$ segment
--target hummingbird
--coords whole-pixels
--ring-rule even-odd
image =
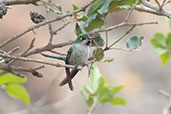
[[[76,66],[80,65],[84,66],[88,61],[90,55],[90,51],[91,39],[89,34],[87,33],[82,33],[80,34],[79,34],[77,38],[72,45],[67,53],[67,54],[66,58],[65,63],[69,65],[74,65]],[[60,83],[60,86],[62,86],[68,83],[68,85],[71,91],[72,90],[73,90],[72,80],[78,72],[79,70],[76,68],[67,68],[66,66],[65,70],[66,74],[66,78]]]

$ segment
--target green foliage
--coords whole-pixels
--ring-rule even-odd
[[[171,57],[171,33],[170,31],[166,37],[161,33],[156,33],[152,39],[151,38],[151,43],[154,47],[155,49],[155,51],[159,56],[160,54],[160,58],[163,66],[165,66]]]
[[[103,6],[103,0],[96,0],[90,7],[88,11],[87,17],[88,16],[89,17],[94,14],[97,14],[99,9]]]
[[[25,87],[20,84],[14,83],[9,83],[7,84],[6,84],[4,88],[5,88],[5,89],[9,95],[15,98],[17,98],[23,101],[28,105],[30,104],[30,97],[25,88],[23,88]]]
[[[81,30],[79,22],[77,22],[75,28],[75,33],[77,36],[82,33],[82,30]]]
[[[168,21],[170,29],[171,31],[171,19],[168,20]]]
[[[110,62],[114,61],[114,59],[109,57],[110,58],[105,59],[104,62]]]
[[[2,85],[8,83],[22,83],[26,82],[27,79],[26,78],[22,78],[14,75],[10,73],[5,73],[7,74],[2,74],[4,75],[0,76],[0,85]],[[1,71],[2,71],[2,70],[1,69]]]
[[[103,49],[101,48],[96,48],[93,52],[93,57],[95,57],[97,61],[99,61],[103,59],[104,57]]]
[[[0,70],[1,75],[0,78],[0,83],[1,87],[5,89],[8,94],[12,97],[17,98],[23,101],[28,105],[30,104],[30,99],[29,95],[24,87],[21,83],[24,83],[28,80],[26,79],[28,78],[24,77],[25,78],[17,76],[10,73],[4,73],[4,71],[2,70]]]
[[[78,6],[77,6],[74,4],[72,4],[73,10],[75,10],[79,9]]]
[[[143,36],[135,36],[131,37],[131,38],[127,40],[126,45],[127,48],[130,49],[135,49],[142,45],[142,40],[144,39]]]
[[[84,24],[85,28],[85,29],[88,33],[89,32],[97,28],[101,28],[104,24],[104,20],[101,18],[102,16],[95,14],[94,14],[89,17],[88,18],[85,22],[85,26]]]
[[[100,46],[104,46],[104,41],[100,34],[96,34],[98,35],[91,39],[94,40],[92,42],[92,46],[99,47]]]
[[[83,96],[88,106],[90,107],[98,103],[101,104],[109,103],[113,105],[125,105],[126,103],[126,101],[122,98],[115,95],[124,87],[122,86],[115,86],[111,87],[108,82],[107,83],[105,79],[102,75],[99,70],[97,66],[93,65],[93,68],[90,73],[90,83],[84,85],[84,90],[80,92]]]
[[[86,16],[83,12],[77,13],[76,18],[79,21],[84,21],[84,22],[82,29],[83,29],[87,32],[89,32],[95,29],[100,28],[104,25],[104,17],[108,14],[112,12],[125,10],[129,10],[132,7],[136,0],[96,0],[90,7]],[[74,10],[78,9],[79,8],[75,5],[72,5]]]

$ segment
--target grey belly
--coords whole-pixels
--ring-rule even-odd
[[[78,50],[72,53],[71,56],[72,59],[70,59],[71,61],[69,62],[73,65],[79,65],[87,62],[88,60],[88,55],[89,57],[88,52],[88,48],[83,48],[83,50],[78,49]]]

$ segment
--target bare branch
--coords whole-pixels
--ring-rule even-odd
[[[55,35],[56,35],[58,31],[60,31],[68,25],[74,22],[76,22],[76,20],[72,21],[70,21],[64,24],[59,28],[52,33]]]
[[[139,0],[137,0],[134,5],[132,9],[131,7],[131,9],[128,13],[128,14],[125,19],[124,22],[127,22],[128,20],[128,19],[132,13],[136,5],[138,4]]]
[[[105,29],[101,29],[94,31],[96,33],[101,32],[110,31],[120,27],[127,26],[135,26],[133,25],[139,26],[153,24],[158,24],[158,22],[122,22],[122,23],[109,27]]]
[[[17,35],[10,37],[12,38],[9,38],[1,43],[0,44],[0,48],[1,48],[11,42],[17,39],[27,33],[35,29],[40,27],[51,23],[56,21],[63,20],[61,19],[65,18],[69,16],[73,16],[72,15],[81,11],[84,11],[88,6],[94,2],[96,1],[94,0],[92,0],[92,1],[81,8],[70,13],[65,14],[61,16],[59,16],[54,19],[48,20],[33,26],[31,26],[22,32],[18,34],[15,34]]]
[[[7,53],[9,54],[14,53],[16,51],[20,49],[20,47],[16,47],[14,48]]]
[[[134,29],[136,25],[133,25],[126,33],[113,43],[106,49],[109,49],[121,40],[127,35]]]
[[[53,44],[41,47],[42,48],[37,48],[33,50],[31,50],[24,55],[26,57],[30,55],[36,54],[44,51],[51,51],[52,49],[59,48],[69,45],[70,45],[74,42],[71,40],[70,41],[58,44]]]
[[[23,57],[17,56],[19,57],[15,56],[2,53],[0,53],[0,56],[4,58],[11,58],[17,60],[19,60],[27,62],[32,62],[45,64],[58,67],[64,67],[75,68],[75,66],[69,65],[63,65],[58,63],[54,63],[50,62],[37,59],[35,59]]]
[[[29,4],[36,4],[36,2],[40,1],[38,0],[2,0],[2,3],[8,6],[11,5],[16,5]]]
[[[171,11],[168,11],[160,8],[159,6],[147,1],[148,0],[140,0],[141,2],[144,6],[140,5],[142,6],[139,5],[135,6],[135,8],[137,11],[151,13],[156,15],[165,16],[171,19]]]
[[[2,63],[0,65],[0,69],[3,70],[14,73],[14,74],[18,76],[22,76],[23,78],[23,74],[18,72],[29,72],[33,74],[35,76],[39,77],[43,77],[43,75],[35,70],[38,70],[43,68],[45,68],[41,66],[41,67],[36,68],[32,68],[20,67],[9,65]]]
[[[145,50],[143,49],[131,49],[119,48],[110,48],[111,51],[111,49],[114,50],[119,50],[132,52],[143,51]]]
[[[160,93],[166,97],[169,101],[168,105],[165,107],[164,106],[163,113],[161,114],[171,114],[171,94],[170,94],[167,92],[163,90],[159,90],[159,94]]]

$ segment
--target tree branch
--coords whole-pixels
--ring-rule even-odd
[[[165,16],[171,19],[171,11],[164,10],[163,8],[159,7],[159,6],[147,1],[148,0],[140,0],[140,2],[145,6],[139,5],[135,6],[135,8],[137,11],[151,13],[156,15]]]
[[[50,62],[37,59],[35,59],[23,57],[10,55],[2,53],[0,53],[0,56],[4,58],[9,58],[13,59],[18,60],[29,62],[40,63],[49,65],[59,67],[64,67],[75,68],[75,66],[69,65],[63,65],[58,63],[54,63]]]
[[[17,39],[27,33],[35,29],[40,27],[51,23],[54,22],[61,20],[66,17],[74,15],[76,13],[81,12],[79,11],[84,11],[88,6],[94,2],[96,1],[94,0],[93,0],[81,8],[70,13],[65,14],[61,16],[59,16],[54,19],[48,20],[33,26],[31,26],[22,32],[13,36],[10,38],[9,38],[1,43],[0,44],[0,48],[1,48],[11,42]]]
[[[122,22],[122,23],[115,25],[104,29],[100,29],[93,32],[97,33],[100,32],[110,31],[120,27],[127,26],[135,26],[133,25],[139,26],[153,24],[158,24],[158,22]]]
[[[2,3],[8,6],[11,5],[16,5],[29,4],[36,4],[36,2],[40,1],[38,0],[2,0]]]

